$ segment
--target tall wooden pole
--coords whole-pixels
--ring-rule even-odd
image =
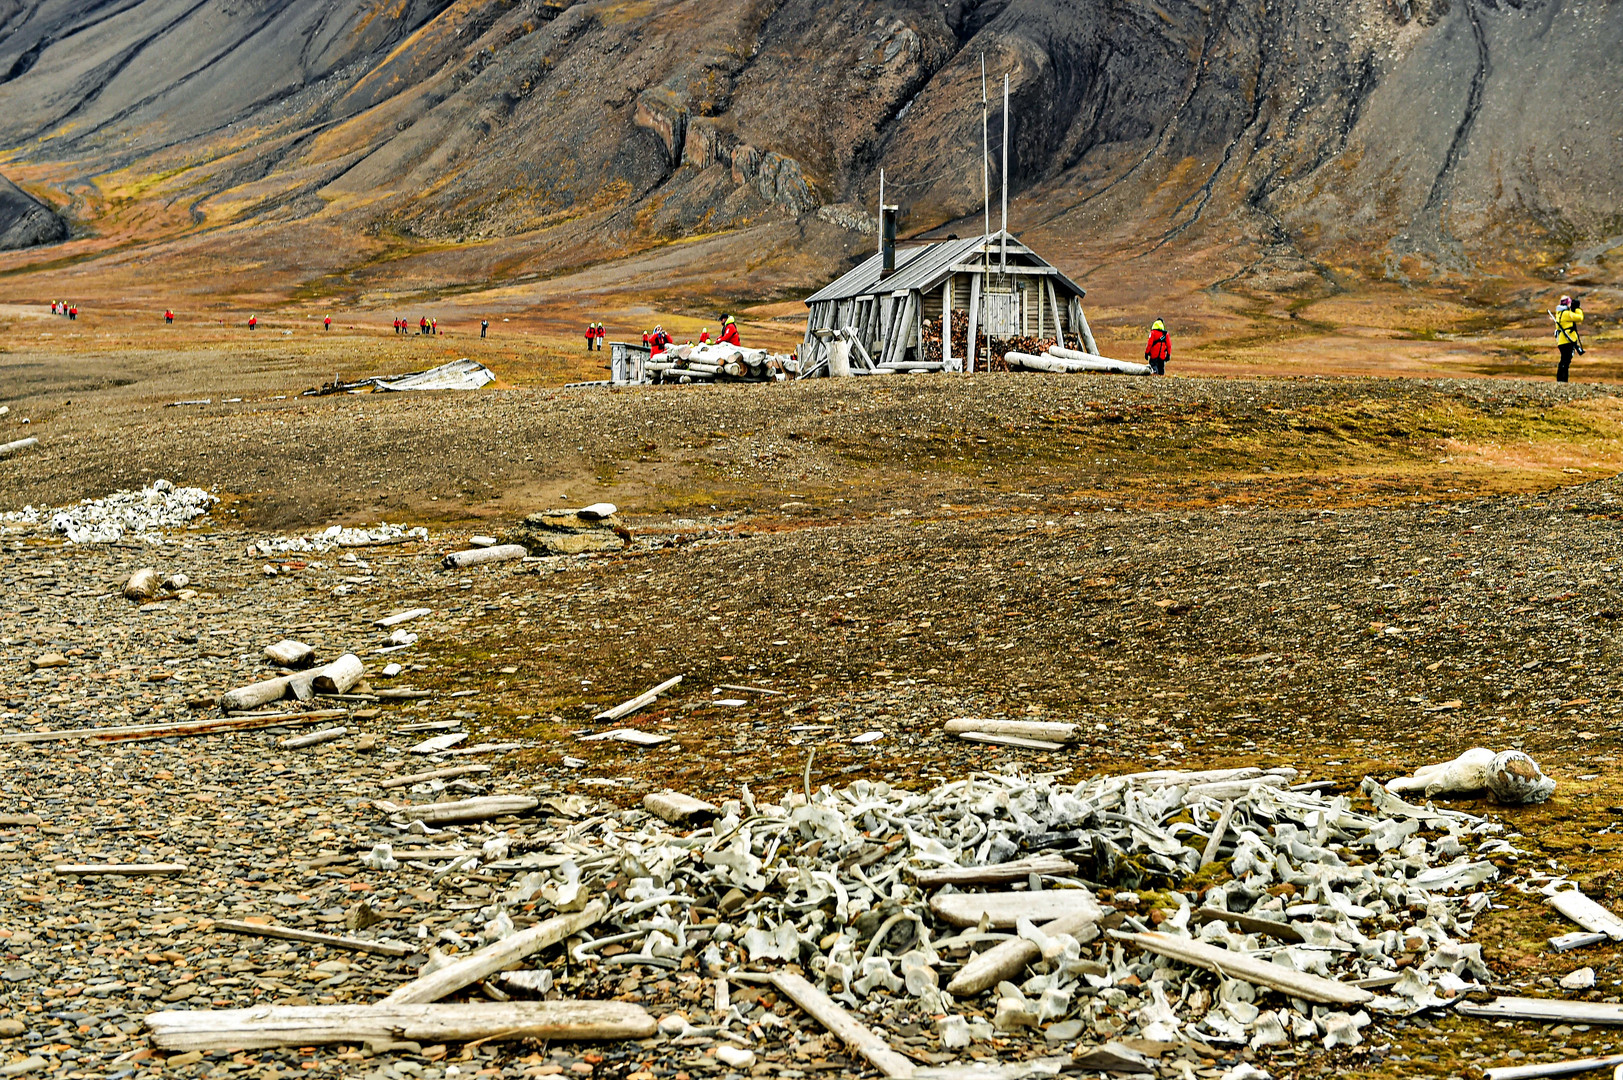
[[[1009,106],[1009,78],[1006,73],[1004,82],[1002,173],[1002,202],[1000,248],[1000,272],[1006,274],[1007,264],[1007,239],[1008,221],[1007,216],[1008,196],[1009,142],[1010,121]]]

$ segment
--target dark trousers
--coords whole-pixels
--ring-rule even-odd
[[[1557,373],[1556,381],[1563,383],[1568,382],[1569,369],[1576,347],[1574,343],[1562,343],[1558,345],[1560,356]]]
[[[1145,358],[1154,375],[1161,376],[1165,374],[1165,360],[1157,358]]]

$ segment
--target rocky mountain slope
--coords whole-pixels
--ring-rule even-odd
[[[1481,282],[1546,276],[1611,283],[1623,221],[1616,209],[1623,150],[1612,115],[1623,83],[1623,13],[1608,5],[1562,0],[865,0],[834,5],[806,0],[335,0],[111,0],[95,3],[0,1],[0,163],[24,181],[51,189],[111,279],[135,280],[130,248],[214,266],[235,290],[368,293],[386,279],[405,289],[541,277],[693,235],[733,231],[740,238],[715,270],[720,293],[749,265],[748,289],[794,291],[866,248],[881,166],[911,232],[977,229],[980,219],[980,66],[1012,83],[1012,223],[1075,274],[1182,275],[1192,283],[1287,293],[1360,279]],[[991,141],[1001,140],[1001,108],[994,102]],[[242,271],[248,250],[257,252],[257,276]]]
[[[68,234],[67,224],[49,208],[30,196],[4,177],[0,177],[0,250],[11,250],[56,242],[66,238]]]

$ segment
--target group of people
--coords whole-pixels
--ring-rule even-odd
[[[53,315],[60,315],[65,316],[71,320],[76,320],[79,310],[76,305],[72,305],[65,301],[56,301],[52,303],[51,311]]]
[[[707,326],[703,328],[697,340],[698,345],[717,343],[741,346],[739,332],[733,317],[729,315],[724,318],[720,335],[713,339]],[[674,341],[665,329],[657,323],[654,328],[643,333],[642,339],[645,346],[649,348],[651,357],[663,354]],[[589,351],[592,330],[588,328],[588,347]],[[600,324],[597,324],[599,339],[602,333]]]
[[[585,330],[586,351],[602,351],[602,343],[606,333],[605,329],[600,322],[590,322]]]
[[[424,316],[419,319],[418,327],[420,335],[437,335],[438,331],[437,319]],[[410,334],[410,323],[405,318],[395,318],[394,323],[395,334]]]

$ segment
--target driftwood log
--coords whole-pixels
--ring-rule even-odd
[[[971,958],[946,986],[948,993],[960,997],[971,996],[1005,981],[1018,981],[1021,972],[1040,957],[1041,951],[1035,943],[1019,937],[999,944]],[[1047,922],[1038,928],[1046,935],[1070,935],[1085,944],[1098,936],[1096,916],[1085,913],[1078,913]]]
[[[366,940],[270,924],[262,924],[226,919],[212,922],[213,929],[225,932],[312,944],[318,944],[355,951],[397,957],[407,956],[417,951],[415,946],[399,942]]]
[[[943,730],[950,734],[960,734],[968,732],[1009,735],[1058,743],[1070,742],[1077,737],[1077,724],[1061,722],[958,718],[947,721]]]
[[[1370,991],[1312,974],[1293,971],[1277,964],[1198,941],[1158,932],[1136,933],[1112,932],[1111,936],[1147,951],[1168,957],[1231,978],[1270,988],[1307,1001],[1344,1006],[1364,1006],[1374,997]]]
[[[557,916],[485,946],[446,966],[401,986],[375,1007],[434,1002],[445,996],[503,969],[531,954],[558,942],[594,924],[607,912],[607,905],[601,900],[594,900],[579,912]]]
[[[507,544],[490,547],[470,549],[446,554],[441,562],[445,569],[454,569],[487,564],[521,560],[528,554],[527,548],[516,544]]]
[[[180,1010],[150,1014],[144,1020],[157,1047],[169,1051],[246,1049],[407,1040],[427,1044],[495,1039],[576,1040],[643,1039],[656,1033],[656,1021],[640,1006],[623,1001],[550,1001],[459,1004],[399,1004],[311,1006],[266,1006],[229,1010]]]

